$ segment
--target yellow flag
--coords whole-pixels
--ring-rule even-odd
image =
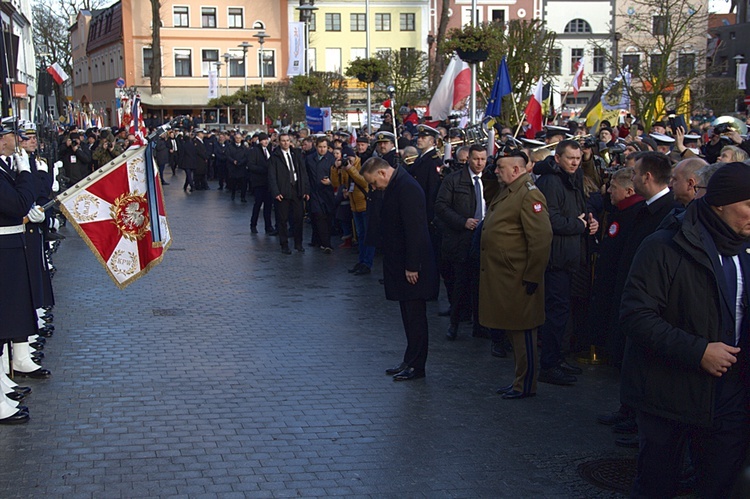
[[[664,117],[666,105],[663,97],[660,93],[657,98],[655,105],[654,114],[654,121],[658,121]]]
[[[677,114],[684,115],[685,122],[689,128],[691,121],[691,94],[689,85],[686,85],[684,88],[680,98],[679,105],[677,109]]]

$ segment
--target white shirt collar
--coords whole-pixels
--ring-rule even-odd
[[[646,201],[646,205],[648,206],[662,197],[669,193],[670,191],[669,187],[665,187],[665,188],[650,198]]]

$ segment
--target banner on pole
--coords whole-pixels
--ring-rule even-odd
[[[748,63],[737,64],[737,89],[742,90],[746,90],[747,86],[746,85],[746,78]]]
[[[319,133],[331,130],[331,108],[329,107],[324,108],[305,106],[307,126],[313,132]]]
[[[218,97],[218,80],[217,71],[214,69],[209,71],[208,76],[208,98],[210,99]]]
[[[304,64],[306,47],[305,46],[305,25],[301,22],[289,22],[289,61],[287,73],[288,77],[299,76],[305,74]]]

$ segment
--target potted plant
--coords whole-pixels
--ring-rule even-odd
[[[386,74],[388,70],[387,64],[382,59],[376,58],[357,58],[351,62],[345,73],[346,77],[354,77],[361,82],[368,84],[376,83],[382,75]]]
[[[445,43],[446,52],[455,51],[464,62],[471,63],[475,63],[484,62],[490,56],[487,48],[489,44],[491,35],[483,26],[474,26],[468,25],[463,28],[453,28],[448,34],[448,39]]]

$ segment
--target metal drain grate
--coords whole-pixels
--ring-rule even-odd
[[[183,309],[176,308],[174,309],[152,309],[153,315],[156,316],[170,317],[179,316],[183,315],[184,313]]]
[[[581,477],[591,484],[600,488],[622,493],[629,494],[636,475],[636,459],[617,459],[609,458],[607,459],[599,459],[583,463],[578,466],[578,472]]]

